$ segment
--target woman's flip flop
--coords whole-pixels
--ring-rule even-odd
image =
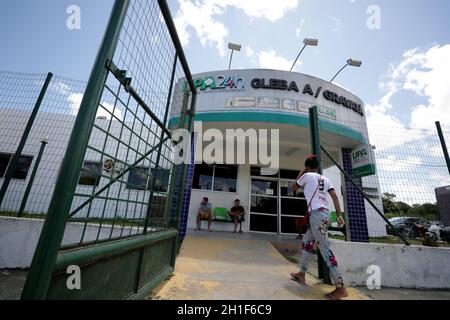
[[[295,275],[295,273],[291,273],[290,276],[291,276],[291,280],[292,280],[302,285],[306,285],[306,283],[305,282],[298,279]]]

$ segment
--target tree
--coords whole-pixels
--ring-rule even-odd
[[[410,212],[411,208],[411,206],[405,202],[399,201],[400,202],[396,202],[396,205],[397,211],[401,212],[399,213],[408,214]]]
[[[383,193],[382,198],[383,209],[385,214],[390,213],[395,213],[396,211],[396,205],[395,200],[396,196],[395,194],[387,193]]]
[[[388,214],[401,216],[410,215],[416,217],[420,217],[430,219],[435,219],[439,220],[439,211],[436,203],[432,203],[414,204],[412,206],[404,202],[400,201],[396,201],[396,195],[391,193],[383,193],[382,198],[383,207],[385,214]]]
[[[410,211],[411,215],[432,218],[439,219],[439,211],[436,203],[425,203],[423,204],[414,204],[411,209]]]

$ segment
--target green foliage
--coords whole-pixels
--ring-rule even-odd
[[[435,220],[440,220],[438,208],[436,203],[432,203],[414,204],[412,206],[404,202],[400,201],[396,201],[396,195],[391,193],[383,193],[382,198],[383,207],[385,215],[389,218],[393,217],[402,216],[408,216],[421,217],[426,219]]]

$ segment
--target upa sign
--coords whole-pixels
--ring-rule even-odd
[[[355,176],[361,177],[373,175],[375,174],[375,165],[373,151],[372,147],[370,145],[366,145],[357,148],[357,149],[352,150],[351,154],[352,170],[352,174]]]

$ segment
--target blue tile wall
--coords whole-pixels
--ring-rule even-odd
[[[362,195],[352,183],[346,178],[345,181],[345,186],[347,202],[347,219],[350,235],[350,240],[353,242],[369,242],[369,235],[368,230],[366,213],[364,199]],[[352,170],[351,157],[351,149],[342,149],[343,164],[344,170],[351,175]],[[362,183],[361,178],[354,178],[355,182],[361,185]]]

